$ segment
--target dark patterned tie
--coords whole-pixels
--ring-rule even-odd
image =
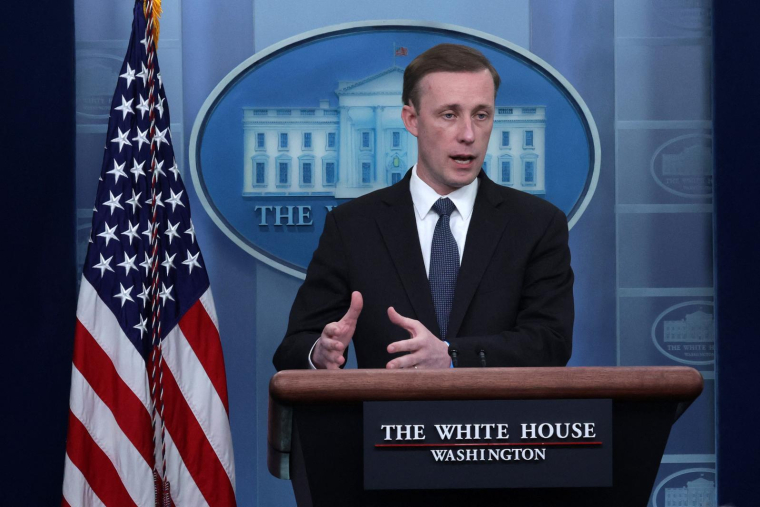
[[[432,242],[429,275],[429,281],[437,319],[441,333],[440,339],[446,339],[447,328],[450,312],[452,307],[458,272],[460,264],[458,247],[450,228],[450,215],[456,208],[453,202],[447,198],[439,198],[432,208],[439,216],[434,232]]]

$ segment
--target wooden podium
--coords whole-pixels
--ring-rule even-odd
[[[643,507],[647,504],[672,425],[702,391],[703,379],[695,369],[684,367],[580,367],[576,368],[470,368],[443,370],[383,370],[285,371],[275,374],[270,383],[268,442],[268,468],[275,477],[291,480],[299,507],[310,506],[483,506],[564,506]],[[363,485],[363,401],[527,400],[564,400],[568,399],[612,399],[613,486],[608,488],[522,488],[365,491]]]

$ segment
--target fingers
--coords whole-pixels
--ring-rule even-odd
[[[415,352],[421,349],[425,342],[424,338],[420,337],[412,338],[395,342],[388,345],[387,350],[389,353],[406,352]]]
[[[400,315],[393,307],[389,307],[387,313],[389,318],[392,323],[408,331],[412,337],[417,336],[421,330],[426,329],[419,321]]]
[[[337,369],[346,361],[343,355],[346,345],[339,341],[322,336],[315,346],[312,356],[312,362],[317,368],[324,369]]]
[[[354,291],[351,296],[351,301],[349,309],[340,322],[344,324],[355,326],[363,307],[363,298],[360,292]]]
[[[388,362],[386,366],[387,369],[400,369],[413,368],[416,366],[420,365],[420,358],[418,354],[409,354],[394,359]]]

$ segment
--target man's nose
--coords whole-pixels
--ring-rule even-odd
[[[464,143],[469,144],[473,143],[475,138],[473,121],[472,118],[467,117],[463,117],[460,123],[459,130],[459,141]]]

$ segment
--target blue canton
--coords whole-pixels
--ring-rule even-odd
[[[170,129],[170,117],[157,58],[154,59],[154,99],[155,131],[151,138],[150,125],[149,83],[146,39],[138,40],[135,34],[145,34],[146,21],[143,15],[135,15],[127,54],[123,63],[112,103],[108,125],[103,165],[95,203],[90,240],[83,275],[92,285],[117,318],[124,333],[146,360],[151,349],[151,300],[157,292],[161,309],[161,338],[165,337],[185,312],[207,290],[209,283],[191,219],[188,198],[175,160]],[[156,151],[156,172],[155,192],[157,214],[154,222],[152,213],[151,164],[151,146]],[[158,262],[159,282],[155,292],[151,288],[150,267]],[[151,258],[150,235],[155,227],[157,231],[158,254]]]

